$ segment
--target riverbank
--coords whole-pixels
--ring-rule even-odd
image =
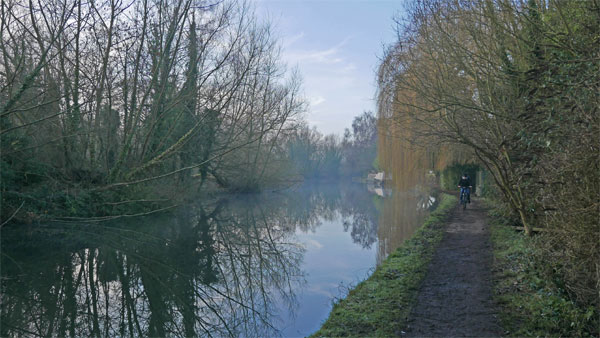
[[[599,310],[591,306],[585,310],[570,300],[563,286],[559,276],[550,276],[546,270],[547,264],[544,256],[536,242],[544,239],[540,233],[532,237],[525,236],[509,225],[503,223],[502,218],[492,214],[491,220],[491,238],[494,254],[494,271],[495,297],[500,309],[499,315],[506,336],[553,336],[576,337],[600,337]]]
[[[419,288],[438,244],[442,240],[445,223],[451,211],[456,205],[456,197],[444,193],[438,206],[415,233],[413,237],[405,242],[381,264],[369,278],[359,284],[343,299],[334,305],[329,317],[318,332],[313,333],[312,337],[329,336],[389,336],[401,334],[411,309],[415,302]]]
[[[328,319],[313,337],[332,336],[438,336],[443,335],[502,336],[568,336],[589,337],[600,336],[598,308],[582,308],[570,299],[557,276],[549,275],[542,253],[535,242],[544,240],[541,234],[528,237],[517,231],[492,210],[477,209],[477,200],[465,213],[452,211],[456,204],[456,197],[444,195],[440,204],[416,233],[384,261],[369,278],[358,285],[345,298],[335,304]],[[485,238],[475,239],[479,234]]]

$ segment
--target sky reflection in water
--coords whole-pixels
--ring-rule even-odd
[[[50,224],[36,228],[2,229],[2,272],[1,336],[105,336],[303,336],[315,331],[326,318],[331,308],[333,298],[344,296],[345,290],[368,276],[371,269],[413,232],[422,221],[430,204],[428,192],[397,192],[384,198],[368,191],[365,185],[334,184],[302,187],[285,192],[256,195],[231,196],[209,202],[198,202],[180,209],[175,214],[106,224]]]

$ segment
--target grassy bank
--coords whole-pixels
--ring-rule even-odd
[[[544,239],[539,235],[529,238],[503,224],[500,218],[494,218],[491,230],[491,237],[494,248],[495,296],[499,306],[501,322],[508,336],[562,336],[573,337],[600,336],[598,317],[598,310],[593,307],[583,309],[577,306],[568,296],[562,287],[560,279],[556,276],[549,275],[545,268],[542,254],[536,248],[536,241]]]
[[[398,335],[403,328],[412,306],[415,301],[419,286],[426,273],[428,265],[443,234],[443,225],[452,208],[456,205],[456,197],[444,194],[439,205],[416,232],[412,238],[406,241],[379,266],[373,274],[366,280],[357,285],[346,298],[335,304],[329,317],[319,331],[315,333],[313,337],[325,336],[329,337],[346,336],[389,336]]]

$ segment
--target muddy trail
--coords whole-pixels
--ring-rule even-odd
[[[455,337],[459,336],[496,337],[502,334],[491,292],[492,276],[491,270],[492,250],[483,206],[474,199],[466,210],[456,207],[445,229],[444,237],[433,258],[419,293],[417,302],[409,317],[407,330],[403,337]]]

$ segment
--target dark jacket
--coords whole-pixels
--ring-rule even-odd
[[[469,177],[465,178],[462,178],[461,176],[460,182],[459,180],[458,186],[463,187],[470,187],[471,185],[471,181]]]

